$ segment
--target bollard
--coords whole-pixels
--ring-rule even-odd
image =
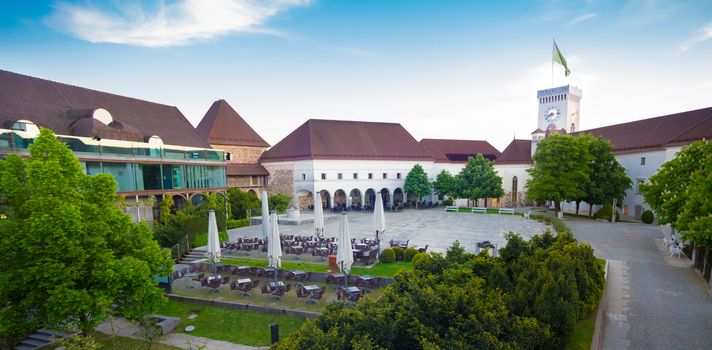
[[[273,345],[279,341],[279,331],[278,324],[276,323],[270,325],[271,335],[271,341]]]

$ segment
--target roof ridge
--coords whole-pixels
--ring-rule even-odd
[[[665,141],[665,143],[668,143],[682,135],[697,127],[699,125],[711,119],[712,118],[712,114],[710,114],[699,122],[693,125],[681,132],[676,135]]]

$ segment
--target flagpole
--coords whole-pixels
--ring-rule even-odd
[[[553,40],[552,47],[552,52],[551,59],[552,57],[551,74],[551,86],[553,89],[554,85],[553,82],[554,72],[553,74],[554,66],[554,54],[553,54],[555,46],[555,39],[551,39]]]

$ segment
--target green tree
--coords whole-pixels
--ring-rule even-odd
[[[646,201],[658,216],[658,222],[662,224],[671,223],[674,228],[682,232],[682,238],[691,240],[696,243],[706,245],[712,244],[712,221],[710,214],[712,214],[712,187],[709,180],[712,176],[712,143],[708,140],[701,140],[684,147],[672,160],[665,162],[657,173],[649,178],[649,184],[640,184],[640,190]]]
[[[480,153],[475,157],[469,157],[465,166],[456,177],[457,197],[462,198],[467,198],[476,202],[481,198],[485,199],[485,206],[487,198],[498,198],[504,195],[504,190],[502,186],[502,179],[495,171],[492,161],[488,160]]]
[[[171,216],[171,211],[174,205],[174,201],[171,195],[165,195],[162,199],[159,205],[160,213],[160,222],[163,226],[167,223]]]
[[[246,192],[236,188],[230,188],[228,191],[228,197],[231,209],[231,214],[234,219],[242,219],[247,218],[247,214],[248,210],[261,209],[261,200],[252,192]]]
[[[628,177],[626,169],[618,162],[613,154],[613,148],[609,141],[602,138],[588,134],[581,134],[576,137],[587,146],[587,150],[593,159],[589,167],[589,181],[581,183],[583,187],[583,195],[575,199],[576,203],[576,214],[578,214],[580,201],[583,201],[589,204],[589,212],[588,217],[592,216],[592,209],[593,205],[600,205],[611,203],[615,199],[617,203],[622,204],[627,190],[631,188],[632,184],[632,180]]]
[[[276,193],[268,197],[269,206],[270,210],[275,210],[278,212],[284,212],[290,205],[292,201],[292,197],[285,195],[281,193]]]
[[[411,193],[417,196],[419,202],[422,197],[431,193],[431,184],[428,179],[428,177],[423,168],[420,164],[416,164],[409,172],[406,177],[404,184],[404,191],[407,193]]]
[[[27,160],[11,154],[0,162],[0,192],[7,206],[9,217],[0,224],[0,338],[12,345],[24,335],[40,327],[51,327],[82,330],[86,334],[111,313],[117,313],[135,321],[154,311],[165,300],[153,277],[169,274],[172,263],[169,252],[161,249],[153,239],[151,231],[145,223],[135,224],[117,205],[116,182],[109,173],[92,176],[85,175],[79,161],[66,146],[59,141],[49,129],[42,129],[30,148]]]
[[[561,211],[561,201],[572,201],[583,197],[583,188],[580,184],[589,182],[590,166],[592,159],[585,144],[574,137],[569,135],[551,135],[538,142],[537,148],[533,156],[534,166],[526,171],[530,174],[530,178],[527,182],[527,197],[534,200],[554,202],[557,214]]]
[[[435,181],[432,184],[435,193],[441,196],[452,196],[455,191],[455,179],[447,170],[442,170],[436,177]]]

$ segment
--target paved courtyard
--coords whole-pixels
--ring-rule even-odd
[[[476,242],[488,240],[500,248],[505,244],[504,234],[510,231],[516,232],[526,238],[544,231],[548,227],[538,221],[525,219],[520,216],[489,214],[479,214],[447,212],[443,208],[406,210],[396,213],[386,212],[386,234],[381,238],[387,247],[389,239],[410,240],[409,244],[421,247],[429,244],[429,251],[444,251],[457,239],[468,251],[475,252]],[[372,213],[348,212],[350,234],[357,239],[375,236]],[[238,237],[253,237],[262,235],[261,224],[237,229],[228,230],[230,240],[234,240]],[[280,233],[285,234],[305,234],[309,235],[314,233],[313,222],[299,225],[280,225]],[[336,236],[339,228],[339,214],[325,213],[325,235],[329,237]]]

